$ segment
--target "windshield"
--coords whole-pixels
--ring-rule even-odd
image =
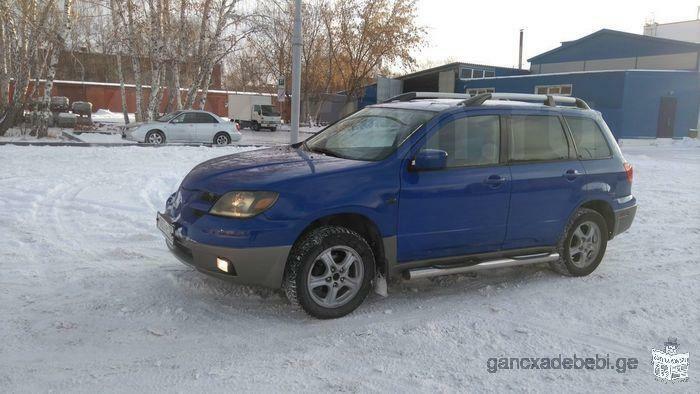
[[[275,108],[275,107],[268,105],[262,105],[261,107],[262,115],[265,116],[280,116],[280,114]]]
[[[158,122],[168,122],[176,117],[182,113],[182,111],[177,111],[165,115],[157,119]]]
[[[334,156],[357,160],[375,161],[382,160],[395,151],[411,133],[434,116],[434,112],[430,111],[412,110],[376,107],[363,109],[348,117],[337,122],[305,142],[305,146],[310,150]]]

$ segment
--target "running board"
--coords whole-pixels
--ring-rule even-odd
[[[487,261],[473,265],[453,267],[436,267],[418,268],[405,271],[404,276],[407,280],[411,280],[444,275],[458,274],[483,270],[518,266],[557,261],[560,257],[558,253],[553,253],[549,254],[541,254],[526,256],[522,256],[511,258],[503,258]]]

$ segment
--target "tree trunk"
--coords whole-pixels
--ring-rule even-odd
[[[121,54],[119,51],[116,56],[117,60],[117,69],[118,77],[120,84],[121,106],[125,124],[129,124],[129,119],[126,93],[124,79],[122,67],[122,59]]]
[[[133,72],[134,72],[135,94],[136,107],[135,114],[136,122],[141,122],[144,118],[142,101],[143,103],[143,93],[141,73],[139,53],[138,53],[136,45],[137,41],[136,34],[134,27],[133,9],[134,5],[132,0],[127,0],[127,16],[128,20],[127,27],[129,31],[128,34],[128,40]]]
[[[150,36],[153,41],[153,46],[150,54],[151,58],[151,83],[148,106],[146,115],[148,120],[152,120],[156,118],[160,105],[160,99],[162,99],[161,84],[161,75],[163,60],[164,47],[162,25],[163,27],[162,12],[162,5],[161,1],[157,1],[155,8],[153,1],[149,0],[150,16],[151,21],[150,28]]]
[[[116,1],[122,1],[120,0],[110,0],[110,10],[113,30],[116,43],[116,49],[117,71],[120,86],[121,106],[125,124],[129,124],[129,120],[126,93],[122,65],[122,50],[121,39],[122,37],[119,23],[118,10]]]
[[[49,110],[52,89],[60,52],[65,46],[65,39],[70,32],[71,28],[70,16],[72,4],[72,0],[64,0],[64,10],[58,25],[56,35],[56,43],[51,51],[50,61],[47,70],[47,74],[44,86],[44,97],[42,103],[41,113],[38,121],[37,134],[37,138],[46,137],[48,133],[48,120],[51,115],[50,108]],[[35,90],[39,87],[35,85]]]
[[[8,63],[7,61],[9,45],[6,45],[5,23],[0,21],[0,116],[3,115],[9,103],[9,76]]]

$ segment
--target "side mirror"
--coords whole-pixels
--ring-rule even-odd
[[[418,171],[433,170],[438,170],[446,168],[448,154],[445,150],[429,149],[422,149],[416,156],[412,162],[411,168]]]

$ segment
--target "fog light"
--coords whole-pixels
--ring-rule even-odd
[[[229,261],[219,257],[217,257],[216,262],[217,268],[222,271],[226,273],[229,273],[230,262]]]

